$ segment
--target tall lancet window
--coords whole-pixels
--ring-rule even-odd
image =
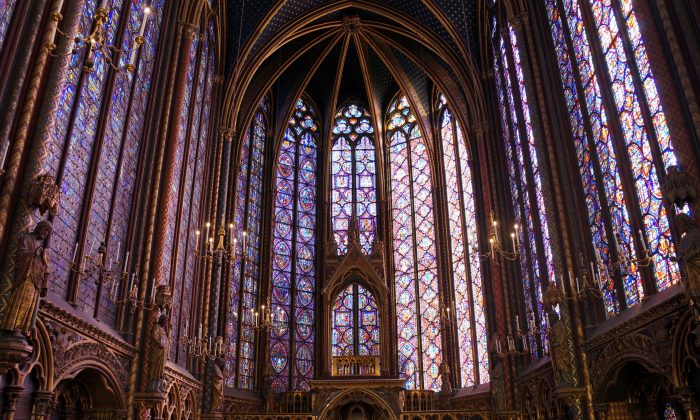
[[[373,294],[362,285],[355,283],[349,285],[336,296],[332,310],[332,353],[333,357],[350,355],[361,356],[379,356],[380,337],[379,310]],[[353,373],[366,374],[374,374],[378,372],[359,371]]]
[[[548,219],[544,202],[541,165],[531,120],[528,92],[526,88],[517,38],[512,28],[508,28],[507,37],[498,37],[494,57],[499,103],[501,112],[505,151],[513,205],[513,214],[518,227],[519,260],[523,279],[523,289],[528,329],[534,333],[529,334],[529,347],[534,357],[539,358],[546,352],[548,347],[546,331],[547,324],[542,297],[548,281],[555,278],[553,259],[549,233]]]
[[[236,244],[235,253],[240,259],[233,265],[230,290],[229,310],[226,327],[227,344],[229,355],[226,361],[226,386],[253,390],[255,369],[255,315],[258,305],[258,287],[260,267],[260,234],[266,133],[268,125],[268,101],[264,97],[260,102],[249,126],[243,134],[236,185],[233,221]]]
[[[397,317],[398,353],[399,371],[406,380],[405,387],[411,389],[440,390],[439,367],[442,360],[442,348],[440,328],[440,311],[434,213],[433,206],[431,166],[424,136],[411,109],[406,96],[400,96],[392,102],[387,115],[387,133],[390,149],[388,165],[392,174],[391,179],[394,267],[394,282]]]
[[[273,327],[270,333],[270,354],[273,371],[272,386],[276,391],[306,391],[310,389],[309,381],[313,376],[314,346],[314,310],[316,275],[315,269],[316,241],[317,152],[318,126],[315,112],[308,101],[300,98],[296,103],[278,153],[275,184],[276,190],[273,237],[271,316]]]
[[[578,162],[590,230],[590,240],[598,267],[599,287],[603,288],[607,315],[612,317],[622,309],[636,304],[646,294],[661,290],[678,281],[679,271],[676,263],[667,258],[673,251],[667,210],[661,199],[659,175],[676,162],[667,124],[631,1],[569,0],[545,0],[546,7],[565,96],[573,142]],[[645,270],[633,263],[618,263],[628,257],[630,261],[641,256],[645,247],[660,252],[652,254],[652,270]],[[644,290],[643,276],[653,275],[654,290]],[[604,71],[597,73],[595,64]],[[612,102],[605,103],[606,95]]]
[[[14,9],[16,5],[16,0],[0,0],[0,50],[1,52],[7,32],[10,25],[13,14]]]
[[[75,301],[82,310],[110,325],[116,325],[116,306],[107,294],[113,290],[116,296],[123,294],[124,284],[112,289],[88,287],[86,282],[80,282],[71,270],[71,260],[77,262],[90,253],[94,254],[102,241],[106,247],[106,261],[115,261],[118,255],[124,257],[128,244],[128,222],[133,211],[134,191],[139,179],[139,164],[153,71],[155,64],[165,0],[135,0],[131,1],[115,0],[110,2],[108,17],[104,26],[106,41],[122,49],[131,49],[147,10],[151,10],[144,34],[145,42],[135,57],[135,70],[131,72],[117,72],[107,61],[102,51],[94,52],[94,65],[91,72],[85,73],[82,69],[86,54],[78,53],[71,57],[71,66],[59,97],[53,129],[49,136],[43,171],[55,177],[62,193],[59,209],[53,220],[54,234],[51,239],[51,265],[53,269],[49,287],[52,292]],[[80,34],[88,35],[99,1],[83,0],[81,8]],[[112,65],[124,67],[130,58],[127,54],[118,54]]]
[[[331,155],[331,177],[332,181],[331,210],[334,237],[337,244],[337,252],[342,255],[348,251],[348,232],[354,219],[357,221],[359,238],[363,252],[369,254],[375,237],[377,225],[376,170],[374,131],[369,113],[357,103],[350,103],[336,113],[333,129],[333,143]]]
[[[451,264],[458,342],[461,383],[463,387],[489,382],[489,364],[488,359],[485,305],[480,262],[475,198],[470,157],[462,130],[449,108],[445,97],[440,95],[439,102],[440,134],[444,159],[448,219],[449,223]]]

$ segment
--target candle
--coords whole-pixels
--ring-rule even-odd
[[[234,226],[233,223],[229,223],[229,233],[231,238],[233,238],[233,230]]]
[[[242,253],[244,256],[245,257],[246,248],[247,236],[247,232],[245,231],[243,231],[243,240]]]
[[[136,283],[136,273],[133,273],[130,281],[129,290],[133,289]]]
[[[4,145],[2,152],[2,154],[0,158],[0,169],[4,167],[5,162],[8,148],[9,148],[9,144],[5,146]]]
[[[233,240],[233,246],[232,255],[235,259],[236,253],[237,240],[235,237]]]
[[[450,318],[450,308],[448,307],[446,308],[447,314],[447,319],[449,322]]]
[[[497,339],[496,342],[496,349],[498,354],[501,354],[501,346],[500,339]]]
[[[139,36],[143,38],[145,31],[148,19],[151,12],[151,8],[147,6],[148,7],[145,7],[140,29]]]
[[[91,256],[93,254],[94,248],[94,242],[95,242],[94,240],[91,244],[90,251],[89,249],[88,256]]]
[[[196,239],[195,250],[198,250],[199,246],[200,234],[202,233],[198,230],[196,230],[195,235],[196,235]]]
[[[78,249],[79,244],[76,241],[74,248],[72,259],[72,262],[75,263],[76,261]]]
[[[519,248],[519,226],[517,223],[515,225],[514,223],[515,235],[516,244]]]
[[[151,297],[151,302],[155,302],[156,291],[157,285],[155,278],[153,280],[152,294]]]
[[[513,249],[514,253],[518,251],[517,250],[515,240],[515,233],[511,233],[511,237]]]
[[[100,4],[99,8],[106,10],[108,9],[109,5],[108,6],[109,0],[102,0]]]
[[[576,287],[577,294],[580,294],[580,290],[579,279],[578,277],[575,277]]]
[[[189,320],[186,320],[185,327],[185,332],[186,334],[188,330]]]
[[[110,298],[113,299],[114,299],[117,282],[116,278],[115,278],[112,283],[112,288],[110,294]]]
[[[213,243],[214,245],[214,237],[210,237],[209,240],[210,247],[208,248],[210,248],[210,252],[213,252],[214,247]]]
[[[509,351],[513,351],[515,346],[514,347],[514,342],[512,338],[513,337],[509,335],[507,338],[508,346]]]
[[[519,332],[520,332],[519,325],[519,317],[517,314],[515,318],[516,324],[516,331]]]
[[[126,252],[125,261],[123,267],[123,271],[126,272],[128,272],[128,265],[129,261],[130,253],[129,251]]]
[[[210,224],[208,221],[206,224],[206,232],[205,237],[208,238],[209,238],[209,234]]]
[[[495,219],[493,222],[493,227],[496,241],[498,242],[499,240],[499,238],[497,226],[497,222]]]
[[[639,236],[642,247],[642,249],[645,253],[647,250],[647,249],[644,236],[642,231],[643,230],[639,229]]]
[[[199,326],[199,331],[197,336],[198,338],[202,336],[202,323],[200,323]]]
[[[118,241],[117,247],[117,251],[115,259],[118,265],[119,262],[120,250],[120,241]]]
[[[598,279],[597,281],[596,276],[595,268],[593,262],[591,262],[591,272],[592,278],[595,283],[598,283]]]
[[[489,239],[490,247],[490,252],[493,253],[494,239],[492,238]]]

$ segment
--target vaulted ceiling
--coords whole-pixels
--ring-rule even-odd
[[[296,98],[305,93],[317,104],[326,129],[337,107],[352,98],[366,104],[374,116],[382,115],[394,94],[400,89],[408,94],[426,129],[430,129],[428,111],[435,89],[444,92],[456,107],[461,107],[471,114],[470,119],[483,118],[482,72],[480,66],[486,30],[487,1],[465,0],[229,0],[226,6],[226,71],[227,83],[225,123],[233,127],[242,127],[248,121],[256,103],[265,92],[271,91],[275,98],[276,134],[281,131]]]

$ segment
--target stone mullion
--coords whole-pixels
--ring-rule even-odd
[[[459,364],[455,363],[454,351],[456,342],[452,334],[453,329],[447,320],[445,310],[452,307],[450,303],[453,299],[451,291],[453,283],[452,262],[448,251],[451,247],[450,238],[451,240],[448,208],[447,204],[446,187],[445,167],[442,153],[436,151],[443,151],[440,120],[441,111],[430,111],[433,118],[431,130],[434,153],[431,160],[432,185],[434,198],[435,240],[437,242],[439,283],[439,310],[441,334],[441,342],[442,350],[445,355],[442,359],[442,363],[447,363],[447,366],[458,367],[451,372],[450,382],[454,383],[453,379],[459,369]],[[454,120],[450,123],[454,126]]]
[[[44,18],[44,13],[49,2],[45,1],[39,2],[20,1],[15,4],[10,23],[6,30],[2,50],[0,50],[0,74],[7,75],[11,74],[12,70],[18,64],[18,52],[21,56],[23,61],[28,63],[33,54],[27,54],[21,49],[25,45],[33,46],[38,36],[39,30],[33,30],[34,26],[42,23]],[[0,82],[0,102],[4,107],[7,103],[16,105],[16,100],[8,100],[7,95],[8,95],[7,88],[8,84],[13,81],[11,77],[4,77]],[[29,26],[28,35],[33,38],[26,43],[22,38],[24,31]],[[34,7],[37,12],[32,15],[33,20],[29,21],[30,11],[30,6],[34,3],[36,3]],[[25,74],[27,70],[15,70],[14,74],[21,75]],[[16,106],[12,106],[8,114],[11,115],[16,111]],[[0,144],[5,143],[6,138],[4,135],[0,137]],[[20,88],[23,83],[16,83],[15,89]],[[46,44],[38,44],[40,48]],[[12,115],[8,118],[13,119]],[[9,128],[7,130],[9,134]]]
[[[633,233],[645,227],[640,212],[641,207],[631,168],[631,163],[627,147],[627,143],[617,110],[618,110],[612,90],[612,85],[605,60],[605,55],[599,40],[598,32],[592,12],[586,2],[580,2],[580,9],[584,25],[587,31],[590,48],[595,71],[598,76],[600,90],[614,147],[617,153],[617,158],[620,165],[619,173],[626,199],[630,220],[630,226],[633,231],[631,236],[635,237],[639,236]],[[617,294],[622,297],[621,301],[627,305],[627,297],[624,286],[624,271],[619,260],[615,266],[620,275],[621,281],[616,284]],[[642,279],[643,284],[654,282],[650,267],[639,267],[638,274]],[[638,237],[634,242],[636,249],[638,244]],[[627,29],[625,25],[620,31]]]
[[[390,338],[391,342],[398,342],[397,319],[396,305],[389,304],[396,301],[394,247],[393,224],[389,221],[393,214],[392,179],[390,159],[391,159],[391,150],[390,146],[391,134],[387,133],[385,136],[384,147],[384,171],[377,174],[377,183],[382,185],[386,194],[385,198],[381,203],[378,199],[378,207],[381,206],[385,208],[385,212],[378,212],[378,218],[383,215],[384,219],[382,226],[384,231],[385,249],[385,255],[382,256],[385,268],[385,275],[388,288],[388,300],[382,303],[387,307],[385,312],[388,316],[388,319],[384,320],[384,326],[389,330],[385,336]],[[380,348],[381,354],[389,353],[384,360],[390,360],[392,366],[382,366],[382,375],[386,372],[393,375],[399,375],[398,351],[393,351],[388,343],[381,343]],[[376,121],[382,121],[378,117]],[[378,138],[376,145],[380,143]]]
[[[46,23],[45,18],[46,12],[51,18],[51,12],[56,12],[56,5],[46,7],[53,3],[49,0],[43,0],[34,2],[22,1],[17,2],[14,9],[11,24],[7,29],[6,36],[0,55],[0,74],[6,75],[0,82],[0,103],[2,107],[2,122],[0,132],[0,155],[5,155],[9,152],[12,145],[11,133],[17,118],[17,113],[22,105],[21,100],[26,88],[26,83],[32,73],[28,71],[30,64],[45,66],[48,54],[44,41],[49,42],[45,35],[53,32],[58,22],[50,18]],[[45,34],[39,39],[41,28],[45,28]]]
[[[544,352],[545,343],[540,328],[546,320],[542,318],[537,308],[536,289],[542,285],[542,281],[538,287],[536,275],[533,271],[532,261],[537,259],[539,270],[539,277],[543,279],[542,270],[547,271],[547,265],[544,256],[544,246],[542,238],[542,225],[537,203],[532,160],[529,148],[529,138],[525,126],[525,111],[522,106],[522,100],[516,73],[516,69],[513,48],[507,26],[501,34],[506,48],[506,60],[508,60],[508,70],[503,66],[504,77],[510,78],[511,90],[513,105],[517,115],[517,120],[511,122],[511,127],[515,126],[519,133],[521,142],[520,147],[523,160],[523,167],[524,173],[520,173],[518,154],[516,150],[519,146],[514,143],[514,139],[511,140],[513,168],[521,176],[515,176],[524,182],[516,182],[523,202],[521,208],[521,220],[523,225],[523,232],[530,231],[527,225],[523,192],[527,190],[534,235],[536,252],[533,256],[531,247],[527,246],[530,264],[531,296],[533,317],[535,321],[537,330],[531,332],[536,335],[539,351]],[[521,30],[514,28],[517,37]],[[521,64],[524,59],[519,49]],[[525,234],[522,239],[529,241]]]
[[[178,108],[182,106],[184,89],[186,82],[186,71],[176,72],[177,68],[188,68],[180,65],[189,61],[189,49],[196,31],[193,25],[178,20],[177,25],[177,32],[174,36],[173,45],[179,45],[178,53],[173,54],[170,58],[169,72],[170,78],[168,84],[164,86],[165,92],[161,130],[155,145],[151,189],[146,199],[150,201],[148,218],[145,229],[144,235],[146,239],[143,247],[137,301],[144,302],[147,296],[149,266],[162,264],[165,229],[163,225],[157,226],[155,222],[163,220],[159,206],[161,199],[159,192],[161,185],[172,185],[172,180],[167,183],[161,183],[166,171],[163,165],[166,160],[172,163],[173,159],[173,151],[167,151],[169,142],[174,151],[174,141],[170,131],[176,130],[177,124],[171,122],[178,117]],[[127,403],[127,407],[133,407],[141,357],[134,357],[130,371],[129,392]],[[142,307],[136,307],[135,341],[134,347],[140,350],[144,331],[143,327],[144,319],[147,315]],[[168,127],[168,121],[173,124]],[[130,417],[135,414],[130,411]],[[142,386],[148,385],[143,381]]]
[[[101,153],[104,143],[104,137],[107,121],[109,117],[115,81],[118,75],[117,71],[108,64],[102,87],[103,92],[100,104],[100,114],[97,122],[86,179],[86,183],[77,234],[77,241],[84,244],[89,238],[89,230],[95,189],[99,187],[96,183],[97,175],[101,161]],[[119,22],[115,31],[114,44],[120,45],[126,31],[130,17],[132,3],[122,3],[119,18]],[[103,292],[104,282],[104,276],[100,273],[97,279],[97,290],[95,291],[93,317],[98,320],[100,305],[100,299]],[[106,265],[109,256],[110,234],[109,236],[112,208],[110,199],[109,213],[104,239],[92,238],[105,244],[105,252],[102,263]],[[77,284],[74,291],[79,292],[80,282],[79,276],[75,276]],[[113,197],[118,185],[115,181],[110,196]],[[118,65],[118,54],[114,54],[113,57]],[[78,108],[74,106],[74,116]],[[107,56],[103,55],[103,59],[107,60]],[[134,72],[133,77],[137,77]],[[123,147],[123,142],[119,147]],[[131,102],[131,96],[128,101]]]
[[[188,187],[190,191],[190,200],[193,199],[192,191],[196,182],[195,178],[199,161],[197,157],[199,132],[193,132],[194,117],[197,113],[197,104],[196,97],[200,92],[199,76],[202,71],[206,72],[209,57],[202,57],[203,42],[199,42],[197,46],[195,57],[195,67],[191,92],[190,105],[188,111],[187,123],[185,127],[185,138],[182,162],[182,168],[178,182],[178,188],[176,212],[176,220],[173,237],[172,254],[176,257],[170,267],[169,285],[175,305],[179,312],[183,303],[187,278],[187,271],[184,267],[181,279],[176,278],[177,272],[177,259],[184,258],[184,265],[188,263],[189,243],[189,226],[191,218],[191,200],[188,208],[184,208],[184,197]],[[175,330],[171,332],[175,339],[175,343],[179,343],[183,326],[183,312],[179,313],[176,325],[172,325],[172,317],[175,311],[170,311],[171,327]],[[191,186],[187,187],[188,167],[189,158],[193,152],[195,156],[195,163],[192,169],[193,173]],[[184,249],[180,249],[180,243],[179,239],[183,231],[184,224],[185,244]],[[176,347],[174,364],[178,364],[180,357],[180,350]],[[181,290],[179,302],[174,301],[178,286]],[[202,108],[199,108],[199,119],[198,130],[201,130]],[[207,78],[203,81],[206,90]],[[202,100],[202,107],[207,105]],[[203,96],[207,94],[202,91]]]
[[[54,129],[57,110],[60,105],[60,98],[71,60],[71,56],[62,56],[54,59],[49,71],[46,75],[50,55],[46,49],[42,49],[34,64],[28,84],[24,102],[15,133],[15,139],[9,151],[0,199],[0,243],[5,246],[5,259],[2,286],[2,306],[4,306],[9,288],[8,276],[14,269],[14,255],[17,237],[32,225],[34,216],[32,209],[27,204],[27,191],[36,177],[44,172],[44,165],[49,158],[50,138]],[[80,23],[80,4],[76,2],[66,2],[63,31],[69,33],[77,33]],[[72,41],[64,37],[58,37],[56,52],[64,52],[72,48]],[[56,33],[57,23],[51,23],[43,35],[42,43],[49,43]],[[23,158],[30,142],[29,154],[27,158]],[[11,223],[7,223],[11,213],[15,213]],[[24,171],[20,175],[20,165],[25,165]],[[12,226],[8,237],[5,229]]]
[[[693,62],[686,61],[680,49],[694,49],[693,45],[686,39],[687,45],[680,46],[676,28],[682,28],[682,24],[673,19],[668,2],[664,1],[639,2],[645,7],[636,7],[637,15],[654,22],[659,36],[658,41],[652,37],[646,36],[645,27],[639,27],[647,45],[652,44],[662,51],[663,57],[659,57],[658,53],[650,56],[650,64],[654,70],[654,74],[671,75],[673,90],[665,84],[658,83],[657,87],[664,102],[672,104],[672,108],[679,108],[683,116],[684,125],[676,115],[668,115],[668,105],[664,108],[671,123],[669,127],[674,147],[678,152],[677,157],[684,170],[698,177],[698,163],[700,159],[700,105],[697,90],[698,84],[693,84],[692,79],[689,73],[694,70],[688,66]],[[665,61],[661,62],[664,57]]]
[[[573,254],[575,245],[570,242],[568,227],[560,215],[568,210],[563,199],[563,189],[559,175],[563,172],[558,169],[558,161],[554,153],[552,128],[546,118],[542,118],[541,122],[544,133],[542,148],[550,166],[551,196],[560,211],[553,214],[554,230],[560,240],[553,243],[559,243],[559,247],[553,247],[553,256],[559,259],[559,265],[560,273],[564,271],[564,267],[568,265],[576,275],[584,275],[578,272]],[[577,388],[576,396],[572,399],[577,418],[583,418],[585,410],[592,412],[592,394],[586,394],[586,401],[581,401],[581,397],[584,391],[579,382],[582,378],[585,386],[589,386],[585,355],[581,349],[581,345],[585,339],[584,332],[584,321],[578,301],[562,303],[561,317],[572,340],[573,345],[568,356],[576,360],[571,376],[573,380],[571,384],[558,384],[559,386],[568,385]],[[533,75],[532,79],[537,90],[540,109],[545,111],[538,114],[549,113],[548,107],[551,103],[542,96],[545,91],[542,79],[537,76],[542,74],[540,69],[547,68],[545,58],[537,51],[546,51],[546,48],[537,48],[538,40],[535,36],[533,27],[530,20],[525,16],[523,32]],[[580,79],[576,78],[578,92],[584,92],[580,87]],[[541,19],[537,22],[546,28],[548,24]],[[570,174],[572,168],[575,174],[578,168],[567,167]],[[585,124],[587,136],[589,139],[589,126]],[[598,156],[592,153],[594,162]],[[584,221],[589,220],[584,212]],[[568,125],[568,119],[564,119],[564,124]],[[580,101],[582,106],[585,106],[585,101]],[[556,78],[555,83],[561,85]],[[584,273],[588,270],[583,266]],[[552,235],[552,230],[550,225],[550,235]],[[557,66],[554,73],[558,72]]]
[[[632,77],[635,90],[637,94],[644,123],[647,129],[647,140],[652,152],[652,163],[656,169],[659,183],[665,177],[666,171],[662,158],[656,130],[650,111],[648,100],[630,38],[626,22],[618,0],[612,0],[612,7],[619,29],[619,38],[624,48]],[[649,267],[642,267],[649,275],[643,278],[643,285],[645,296],[650,296],[657,293],[656,278],[653,268],[654,264]],[[675,213],[675,206],[666,200],[662,200],[662,206],[665,207],[670,227],[671,239],[676,243],[680,238],[676,233],[675,225],[672,217]],[[644,237],[633,235],[636,243],[640,250],[645,248],[647,240],[647,231],[651,228],[647,228],[642,215],[640,222]]]
[[[595,176],[599,202],[601,206],[601,210],[606,231],[606,236],[610,256],[614,260],[619,258],[616,247],[610,245],[617,239],[612,235],[613,229],[608,197],[604,187],[602,167],[595,142],[588,105],[585,99],[586,91],[583,86],[577,58],[574,53],[574,48],[566,16],[561,0],[557,4],[562,24],[562,28],[568,51],[572,72],[574,77],[583,119],[583,123],[586,136],[586,141],[591,159]],[[588,261],[596,261],[595,255],[598,251],[593,242],[590,227],[586,226],[583,231],[589,246],[579,245],[583,249],[590,253],[592,247],[592,252]],[[579,217],[588,224],[588,216],[585,204],[577,201]],[[625,295],[620,296],[616,293],[616,300],[621,310],[627,307]],[[618,271],[612,272],[614,284],[621,284],[622,279]],[[582,181],[580,175],[575,176],[578,187],[583,191]],[[570,137],[572,131],[568,124],[564,127]],[[595,321],[605,321],[605,316],[601,317],[598,313]],[[576,154],[574,148],[574,154],[570,162],[577,162]],[[556,82],[560,89],[563,84]],[[572,168],[575,172],[578,168]],[[562,99],[564,94],[561,91]]]

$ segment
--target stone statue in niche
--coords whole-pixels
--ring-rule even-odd
[[[214,360],[212,372],[212,387],[211,410],[212,413],[220,412],[223,406],[224,377],[224,359],[218,355]]]
[[[677,229],[681,236],[678,246],[677,253],[677,259],[681,264],[681,268],[685,276],[684,287],[686,295],[693,308],[693,312],[696,319],[700,319],[700,284],[700,225],[690,216],[684,213],[680,213],[675,216],[674,220]]]
[[[441,377],[442,385],[442,392],[449,395],[452,391],[452,386],[450,378],[451,371],[449,365],[446,361],[442,361],[439,367]]]
[[[153,325],[148,338],[146,350],[147,376],[148,390],[152,392],[161,392],[165,391],[164,373],[165,364],[167,359],[170,337],[169,318],[163,313]]]
[[[17,250],[15,254],[15,267],[11,295],[5,310],[4,316],[0,325],[0,329],[17,334],[22,334],[28,337],[36,321],[40,298],[46,295],[46,285],[49,272],[48,259],[46,248],[47,241],[52,232],[52,224],[47,221],[40,221],[31,232],[24,233],[19,237]]]

